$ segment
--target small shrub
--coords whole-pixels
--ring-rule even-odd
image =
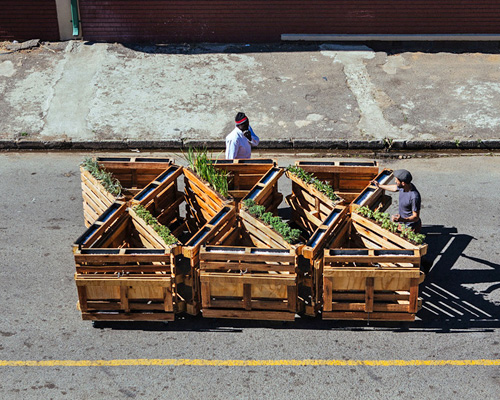
[[[138,216],[146,222],[146,224],[151,226],[159,235],[167,245],[171,245],[175,244],[179,241],[175,236],[171,234],[171,232],[169,228],[159,223],[155,217],[142,205],[138,205],[133,207],[133,209]]]
[[[122,187],[120,183],[111,173],[107,171],[95,160],[89,157],[86,157],[82,164],[83,168],[90,172],[91,175],[99,181],[108,192],[115,196],[121,195]]]
[[[393,233],[399,233],[400,236],[409,240],[419,245],[424,243],[425,239],[425,235],[415,233],[411,227],[391,221],[390,214],[378,211],[372,211],[369,207],[364,206],[357,208],[356,212],[361,215],[369,219],[374,220],[380,224],[382,228],[387,230]]]
[[[291,244],[295,243],[299,240],[301,232],[299,229],[293,229],[284,221],[279,216],[275,216],[270,212],[265,212],[265,207],[261,205],[257,205],[254,200],[248,199],[243,202],[249,213],[259,219],[267,225],[268,225],[281,236],[282,236],[285,241]]]
[[[301,167],[289,165],[286,170],[304,182],[312,185],[319,191],[333,201],[340,201],[341,199],[334,191],[333,187],[326,182],[317,179],[313,174],[305,172]]]

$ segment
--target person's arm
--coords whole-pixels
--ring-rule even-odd
[[[372,183],[374,185],[378,188],[392,192],[396,192],[399,190],[396,184],[388,185],[383,185],[374,180]]]
[[[257,146],[259,144],[260,140],[258,136],[256,135],[251,127],[249,127],[249,130],[251,134],[251,140],[249,141],[252,146]]]
[[[418,221],[419,217],[419,211],[413,211],[411,216],[406,218],[401,217],[399,214],[396,214],[392,216],[392,220],[395,222],[414,222]]]

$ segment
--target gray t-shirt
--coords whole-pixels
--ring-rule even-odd
[[[403,188],[399,188],[399,213],[401,217],[406,218],[410,218],[413,212],[419,212],[421,207],[421,199],[420,194],[416,188],[412,183],[409,192],[405,192]],[[406,222],[406,225],[412,227],[418,224],[420,220],[413,222]]]

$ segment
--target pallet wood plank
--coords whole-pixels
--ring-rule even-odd
[[[364,311],[367,312],[373,312],[374,304],[374,278],[372,277],[367,277],[366,280],[365,287],[366,285],[365,292],[365,298]]]
[[[260,320],[283,321],[291,321],[295,320],[295,313],[275,311],[260,311],[252,310],[254,311],[238,310],[229,310],[207,309],[203,309],[203,316],[207,318],[239,319]]]

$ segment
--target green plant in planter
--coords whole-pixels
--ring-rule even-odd
[[[407,226],[403,224],[399,224],[391,220],[389,213],[385,213],[378,210],[372,211],[369,207],[363,206],[356,209],[357,213],[369,219],[375,220],[376,222],[380,223],[381,227],[393,233],[399,233],[400,236],[409,240],[419,245],[424,243],[425,239],[425,235],[415,233],[412,228]]]
[[[82,163],[83,168],[87,170],[93,177],[99,181],[108,192],[115,196],[119,196],[121,194],[122,188],[121,184],[117,179],[113,177],[112,173],[107,171],[95,160],[87,156]]]
[[[335,193],[333,187],[326,182],[320,180],[310,173],[308,173],[301,168],[297,166],[288,165],[287,170],[289,172],[307,184],[311,184],[319,191],[333,201],[337,201],[341,200],[339,196]]]
[[[270,226],[287,242],[291,244],[295,243],[299,240],[301,232],[299,229],[293,229],[284,221],[279,216],[275,216],[270,212],[265,212],[265,207],[261,205],[257,205],[254,200],[248,199],[243,201],[244,206],[246,207],[249,213],[259,219],[266,224]]]
[[[369,207],[365,206],[361,206],[355,211],[359,214],[370,219],[374,218],[373,217],[373,212]]]
[[[155,217],[142,205],[138,205],[133,207],[134,212],[149,225],[155,230],[167,245],[172,245],[178,243],[178,239],[172,234],[169,228],[159,223]]]
[[[213,162],[208,155],[208,151],[205,147],[204,149],[189,148],[187,153],[185,156],[186,160],[189,164],[190,168],[200,176],[204,180],[210,184],[215,190],[219,192],[222,196],[227,197],[229,193],[228,174],[224,171],[216,169]]]

